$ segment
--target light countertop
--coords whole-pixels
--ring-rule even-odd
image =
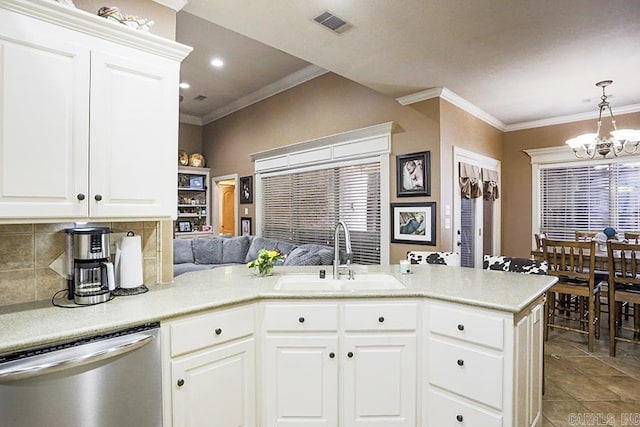
[[[149,293],[133,296],[117,297],[107,303],[71,309],[55,307],[48,303],[37,303],[6,307],[0,310],[0,354],[27,348],[90,335],[150,322],[165,320],[201,311],[265,299],[356,298],[429,298],[514,313],[519,312],[541,295],[556,281],[556,277],[491,271],[478,269],[432,265],[412,265],[410,274],[400,275],[398,265],[382,266],[353,266],[357,274],[384,272],[390,273],[404,284],[404,289],[383,290],[329,291],[287,291],[273,290],[278,278],[291,273],[317,273],[324,268],[330,281],[332,266],[276,267],[272,276],[260,278],[243,265],[187,273],[178,276],[172,285],[152,286]]]

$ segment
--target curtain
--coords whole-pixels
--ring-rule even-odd
[[[482,171],[484,198],[486,200],[495,200],[499,199],[498,175],[497,171],[489,169],[483,168]]]
[[[483,193],[483,191],[481,184],[481,171],[480,167],[460,162],[459,165],[460,187],[463,197],[469,199],[481,197]]]

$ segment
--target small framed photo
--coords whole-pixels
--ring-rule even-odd
[[[191,176],[189,182],[189,188],[196,189],[203,189],[204,187],[204,177],[200,176]]]
[[[428,245],[436,246],[436,202],[426,202],[422,203],[391,203],[391,229],[392,233],[391,240],[392,243],[404,243]]]
[[[424,151],[415,153],[400,155],[396,157],[397,164],[396,165],[397,177],[396,188],[398,197],[417,196],[430,196],[430,151]]]
[[[240,204],[249,204],[253,203],[253,176],[247,176],[245,177],[241,177],[239,181],[240,183]]]
[[[250,217],[241,217],[241,235],[244,236],[248,236],[252,234],[252,218]]]
[[[179,221],[178,224],[178,228],[179,232],[192,232],[192,226],[190,222],[188,221]]]

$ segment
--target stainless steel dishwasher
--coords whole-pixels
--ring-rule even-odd
[[[42,348],[36,348],[0,357],[0,426],[7,427],[162,427],[161,371],[159,325],[155,323],[85,339]]]

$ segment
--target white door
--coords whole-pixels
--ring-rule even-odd
[[[92,52],[91,64],[91,124],[90,215],[95,218],[118,217],[175,217],[176,177],[177,171],[178,87],[179,63],[140,52],[135,55],[120,53],[116,55],[104,52]]]
[[[333,427],[338,426],[338,365],[337,336],[310,336],[292,335],[290,336],[270,336],[265,339],[264,354],[264,390],[263,403],[266,416],[265,427],[281,426],[303,426],[307,425]]]
[[[207,427],[211,426],[222,427],[251,427],[256,425],[255,408],[255,381],[254,340],[252,339],[228,345],[224,345],[194,356],[182,358],[171,363],[172,383],[173,427]]]
[[[87,213],[89,106],[89,50],[81,45],[64,42],[37,30],[27,32],[13,21],[3,21],[0,27],[0,217],[7,218],[68,217],[86,217]]]
[[[461,266],[482,268],[483,255],[487,254],[500,255],[500,200],[486,200],[482,197],[468,199],[462,196],[459,185],[459,164],[463,162],[471,165],[496,171],[500,180],[500,161],[462,149],[454,146],[454,171],[455,175],[454,186],[454,251],[461,253]]]
[[[417,384],[416,371],[416,335],[384,334],[372,335],[347,335],[344,340],[344,345],[340,360],[343,365],[343,399],[344,403],[343,426],[347,427],[356,426],[366,427],[385,426],[397,426],[414,427],[416,423],[416,410],[417,406],[416,395]]]

